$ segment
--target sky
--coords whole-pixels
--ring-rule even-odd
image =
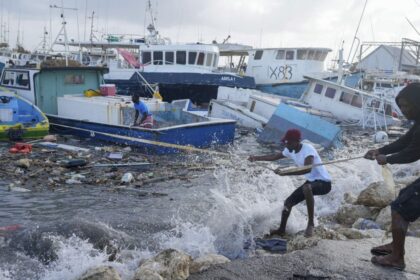
[[[345,59],[351,47],[358,23],[366,0],[151,0],[156,21],[156,26],[162,36],[170,38],[173,43],[198,42],[209,43],[214,40],[221,42],[230,34],[229,42],[245,44],[256,47],[327,47],[336,52],[343,43]],[[16,0],[10,1],[0,0],[1,16],[3,24],[2,30],[8,30],[7,37],[11,46],[15,46],[19,29],[19,39],[26,49],[34,50],[42,40],[44,26],[54,39],[61,28],[60,10],[49,6],[63,6],[70,9],[64,11],[67,23],[67,30],[70,39],[81,40],[89,36],[91,20],[86,18],[94,14],[94,29],[98,38],[107,33],[144,35],[150,17],[146,17],[146,0]],[[367,0],[366,9],[357,36],[363,42],[369,41],[398,42],[404,37],[420,41],[420,36],[408,22],[407,18],[420,33],[420,0]]]

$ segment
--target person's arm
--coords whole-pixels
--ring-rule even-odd
[[[137,120],[139,116],[139,112],[136,108],[135,110],[135,115],[133,125],[136,125]]]
[[[398,139],[392,143],[378,149],[379,154],[387,155],[399,152],[405,149],[415,137],[414,136],[415,130],[419,130],[420,129],[415,129],[413,126],[413,128],[409,130],[406,134],[402,136]]]
[[[297,175],[303,175],[311,172],[312,171],[312,167],[314,160],[314,156],[310,155],[311,156],[306,157],[304,163],[304,165],[301,170],[297,171],[287,172],[281,172],[281,169],[280,169],[275,170],[280,172],[275,172],[278,174],[282,176]],[[303,168],[306,166],[308,166],[307,168]]]
[[[251,156],[247,159],[252,162],[255,161],[273,161],[285,158],[285,157],[282,152],[279,153],[271,155],[257,156]]]
[[[385,156],[384,154],[379,154],[376,158],[377,162],[382,165],[389,163],[392,164],[399,164],[410,163],[416,161],[420,159],[420,128],[412,133],[411,141],[400,151],[389,156]]]

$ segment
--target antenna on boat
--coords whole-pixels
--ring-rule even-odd
[[[62,22],[62,26],[53,43],[50,48],[50,51],[53,51],[53,46],[59,42],[60,42],[60,37],[62,36],[64,37],[65,57],[65,62],[67,67],[68,65],[68,61],[69,49],[67,32],[66,27],[67,22],[66,22],[64,14],[64,10],[71,10],[76,11],[79,9],[75,8],[68,8],[64,7],[63,2],[63,0],[61,2],[61,6],[53,5],[48,6],[52,9],[60,9],[61,13],[60,18],[61,16]]]
[[[93,43],[94,39],[98,40],[98,39],[94,33],[95,32],[94,27],[95,11],[92,11],[92,16],[87,18],[91,19],[91,23],[90,30],[89,40],[91,44]]]
[[[46,54],[47,52],[47,46],[48,34],[49,34],[46,27],[44,26],[43,36],[42,37],[42,41],[39,43],[37,49],[36,47],[36,51],[40,50],[41,53]]]
[[[344,42],[343,40],[341,48],[339,49],[338,66],[338,74],[337,83],[340,85],[344,84],[343,83],[343,62],[344,64],[343,55],[343,48]]]
[[[355,52],[351,60],[350,59],[351,55],[353,51],[354,44],[357,39],[358,43],[359,46],[360,42],[360,41],[358,37],[357,38],[358,31],[360,27],[367,4],[368,0],[366,0],[363,8],[362,13],[359,20],[358,25],[355,32],[351,47],[350,48],[349,55],[347,61],[350,65],[351,64],[356,54],[356,51]],[[357,50],[358,47],[356,47],[356,50]]]
[[[84,30],[84,35],[83,40],[86,41],[86,35],[87,19],[87,12],[88,0],[86,0],[85,3],[85,15]]]
[[[20,37],[20,25],[21,21],[20,14],[19,12],[18,22],[17,35],[16,47],[17,47],[21,46]]]

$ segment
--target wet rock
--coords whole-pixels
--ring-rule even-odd
[[[91,269],[90,269],[82,275],[79,279],[80,280],[121,280],[121,279],[118,273],[113,267],[109,266],[103,266]]]
[[[381,210],[377,218],[376,217],[376,222],[381,228],[382,229],[386,230],[390,228],[391,224],[391,206],[387,206]]]
[[[135,276],[132,280],[155,279],[160,279],[158,278],[143,278],[147,276],[150,277],[157,277],[156,274],[161,276],[164,279],[178,280],[187,279],[189,276],[189,268],[192,261],[192,258],[188,255],[182,252],[172,249],[167,249],[154,257],[150,259],[145,261],[139,268],[136,272]]]
[[[344,201],[348,204],[355,204],[356,200],[357,202],[357,197],[351,193],[345,193],[343,199],[344,197]]]
[[[31,162],[33,162],[29,159],[25,158],[24,159],[20,159],[17,161],[16,162],[16,166],[19,167],[27,169],[31,166]]]
[[[148,269],[143,269],[143,270],[136,272],[135,276],[134,276],[133,280],[166,280],[155,271]]]
[[[292,240],[288,241],[287,246],[287,252],[293,252],[291,251],[301,250],[312,247],[316,246],[320,240],[324,239],[335,240],[346,240],[345,236],[344,236],[337,232],[333,230],[327,229],[321,226],[315,228],[313,236],[308,238],[304,236],[303,232],[297,234]]]
[[[121,181],[123,183],[124,183],[128,184],[134,181],[134,177],[132,173],[126,173],[122,176]]]
[[[190,266],[189,271],[191,274],[201,272],[205,270],[214,265],[227,263],[231,261],[230,260],[224,256],[215,254],[207,254],[209,255],[202,256],[197,258],[193,260]]]
[[[356,220],[360,217],[369,219],[374,220],[379,212],[379,209],[375,208],[371,208],[366,206],[360,205],[342,205],[344,206],[340,207],[335,216],[336,221],[341,224],[343,224],[349,226],[353,225]]]
[[[394,189],[389,188],[384,182],[375,182],[370,184],[367,188],[360,193],[357,199],[356,204],[372,207],[378,207],[382,208],[387,206],[394,198],[395,193]]]

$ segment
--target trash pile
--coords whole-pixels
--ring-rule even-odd
[[[200,172],[214,168],[207,162],[185,160],[189,155],[179,155],[168,157],[146,155],[130,147],[116,146],[99,146],[99,144],[77,139],[71,136],[62,136],[58,137],[50,135],[42,139],[26,143],[3,143],[0,147],[0,151],[3,155],[0,164],[1,184],[8,186],[9,190],[24,192],[28,191],[53,190],[60,187],[79,185],[84,186],[98,186],[108,188],[117,189],[130,187],[137,188],[151,184],[177,179],[188,180],[198,176]]]

